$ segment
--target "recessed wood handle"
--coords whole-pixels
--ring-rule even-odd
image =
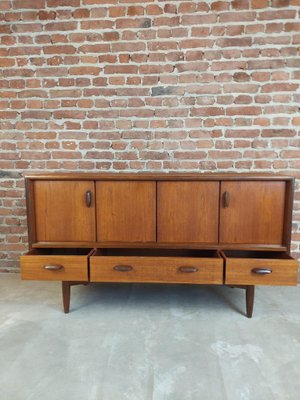
[[[223,194],[223,207],[225,208],[229,207],[230,200],[230,196],[229,192],[225,191]]]
[[[92,195],[91,191],[87,191],[85,195],[86,199],[86,206],[89,208],[91,205],[92,199]]]
[[[255,268],[251,270],[251,272],[259,275],[267,275],[272,273],[272,270],[267,268]]]
[[[121,272],[125,272],[133,270],[133,267],[129,265],[117,265],[112,268],[115,270]]]
[[[198,271],[198,268],[186,266],[182,266],[178,268],[179,271],[185,273],[194,273]]]
[[[63,266],[61,265],[44,265],[44,269],[53,271],[57,271],[63,269]]]

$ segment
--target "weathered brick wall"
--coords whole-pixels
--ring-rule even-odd
[[[23,180],[21,174],[27,170],[82,171],[142,171],[247,171],[288,173],[300,177],[299,101],[300,65],[300,0],[183,1],[139,0],[0,0],[0,36],[1,98],[0,102],[1,144],[0,162],[1,194],[0,224],[1,230],[0,269],[13,270],[18,268],[17,258],[26,248],[26,224]],[[300,257],[300,187],[298,183],[295,206],[293,229],[293,252]]]

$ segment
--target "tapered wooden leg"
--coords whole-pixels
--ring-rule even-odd
[[[229,287],[234,288],[236,288],[245,289],[246,293],[246,314],[248,318],[252,318],[254,301],[255,287],[254,285],[234,285]]]
[[[78,285],[87,285],[88,283],[89,282],[73,281],[63,281],[62,284],[62,292],[64,311],[65,313],[69,313],[70,305],[71,286]]]
[[[254,301],[255,287],[254,285],[248,285],[246,288],[246,306],[247,316],[248,318],[252,318]]]
[[[70,303],[71,284],[71,283],[67,281],[63,281],[62,284],[62,295],[63,299],[64,313],[69,313]]]

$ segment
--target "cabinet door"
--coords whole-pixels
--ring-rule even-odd
[[[95,213],[94,190],[94,181],[34,181],[34,201],[36,224],[36,240],[42,242],[95,241]]]
[[[103,242],[156,242],[156,182],[134,181],[101,181],[96,183],[97,205],[97,240]]]
[[[284,214],[285,194],[285,182],[252,181],[230,182],[221,182],[220,215],[220,243],[259,244],[267,244],[278,245],[282,244]]]
[[[218,243],[219,191],[219,182],[184,182],[158,182],[158,241],[166,243]]]

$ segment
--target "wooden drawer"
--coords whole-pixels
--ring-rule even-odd
[[[223,256],[225,259],[225,283],[231,285],[297,285],[298,271],[298,262],[286,253],[282,252],[260,251],[241,251],[229,250],[222,252]]]
[[[136,282],[169,283],[210,284],[223,284],[223,261],[216,251],[187,250],[127,249],[103,249],[97,251],[90,259],[90,280],[93,282]]]
[[[35,249],[20,257],[21,265],[21,273],[22,279],[33,280],[46,280],[69,281],[88,281],[88,256],[91,250],[87,249]]]

